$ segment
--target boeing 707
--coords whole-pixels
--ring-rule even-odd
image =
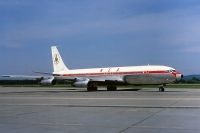
[[[54,81],[61,80],[66,80],[71,81],[72,85],[72,86],[79,87],[83,87],[87,88],[88,91],[97,91],[98,89],[98,85],[106,85],[108,91],[113,91],[117,90],[117,85],[119,84],[132,85],[159,85],[159,91],[163,92],[165,90],[164,86],[167,84],[172,83],[181,79],[183,76],[182,74],[171,67],[158,65],[134,66],[118,67],[99,68],[81,69],[74,69],[72,70],[67,67],[63,61],[63,60],[56,46],[52,46],[51,49],[52,54],[53,70],[54,70],[51,78],[45,79],[40,82],[43,84],[52,84],[56,82]]]

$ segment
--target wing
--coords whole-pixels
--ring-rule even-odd
[[[0,80],[40,80],[44,77],[42,76],[37,76],[23,75],[1,75],[0,78]]]
[[[54,76],[57,81],[59,80],[63,80],[67,81],[71,84],[73,85],[71,86],[80,87],[87,87],[88,83],[93,83],[97,85],[101,85],[114,84],[123,84],[125,83],[123,79],[123,77],[115,76],[110,76],[94,77],[95,76],[87,77],[78,77],[62,76]]]

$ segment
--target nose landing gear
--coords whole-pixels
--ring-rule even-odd
[[[159,92],[164,92],[165,90],[164,86],[166,86],[166,84],[162,84],[164,85],[159,86]]]
[[[159,92],[164,92],[165,90],[166,89],[162,86],[163,87],[159,87]]]

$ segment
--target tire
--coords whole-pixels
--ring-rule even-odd
[[[87,91],[97,91],[98,89],[96,85],[91,83],[89,83],[87,87]]]
[[[97,89],[93,87],[89,87],[88,86],[87,91],[96,91]]]
[[[159,92],[164,92],[165,91],[164,87],[159,87]]]
[[[107,87],[107,91],[116,91],[117,89],[117,87],[115,86],[110,85],[108,86]]]

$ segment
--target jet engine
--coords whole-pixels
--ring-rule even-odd
[[[44,77],[40,82],[41,85],[55,85],[56,81],[54,77],[53,76],[51,77]]]
[[[85,78],[82,79],[78,78],[80,79],[76,79],[74,83],[73,82],[72,86],[77,87],[87,87],[89,82],[89,79],[85,79]]]

